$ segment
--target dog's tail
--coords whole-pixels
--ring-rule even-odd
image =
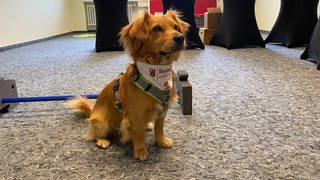
[[[82,97],[78,97],[75,99],[73,99],[66,102],[66,106],[76,109],[82,113],[88,118],[90,117],[93,109],[93,104],[89,99]]]

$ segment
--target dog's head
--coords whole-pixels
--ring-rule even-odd
[[[185,47],[185,39],[184,37],[187,30],[188,30],[189,24],[180,20],[177,12],[173,10],[169,10],[165,15],[161,16],[154,16],[146,12],[132,23],[126,26],[121,30],[120,35],[120,41],[123,45],[127,52],[132,56],[134,61],[140,61],[151,64],[169,64],[178,59],[181,52]]]

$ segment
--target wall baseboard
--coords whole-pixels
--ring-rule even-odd
[[[69,32],[61,34],[56,35],[43,38],[35,40],[25,42],[11,45],[2,47],[0,47],[0,52],[9,50],[11,49],[20,47],[33,44],[45,41],[56,38],[70,34],[77,33],[82,33],[91,32],[95,32],[93,31],[72,31],[70,32]]]

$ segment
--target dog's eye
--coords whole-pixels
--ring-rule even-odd
[[[157,26],[153,27],[152,31],[155,32],[162,32],[163,31],[162,26],[161,28],[158,24]]]

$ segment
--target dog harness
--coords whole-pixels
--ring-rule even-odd
[[[142,73],[136,71],[132,77],[131,79],[134,84],[140,89],[151,97],[156,100],[165,108],[167,108],[169,104],[169,101],[171,93],[172,87],[164,90],[159,89],[156,85],[152,83],[144,77]],[[123,110],[123,106],[121,103],[119,93],[120,83],[119,83],[121,75],[123,75],[123,73],[121,73],[116,80],[113,87],[115,102],[114,107],[120,112],[124,111]],[[172,71],[170,68],[170,72],[171,82],[172,80]]]

